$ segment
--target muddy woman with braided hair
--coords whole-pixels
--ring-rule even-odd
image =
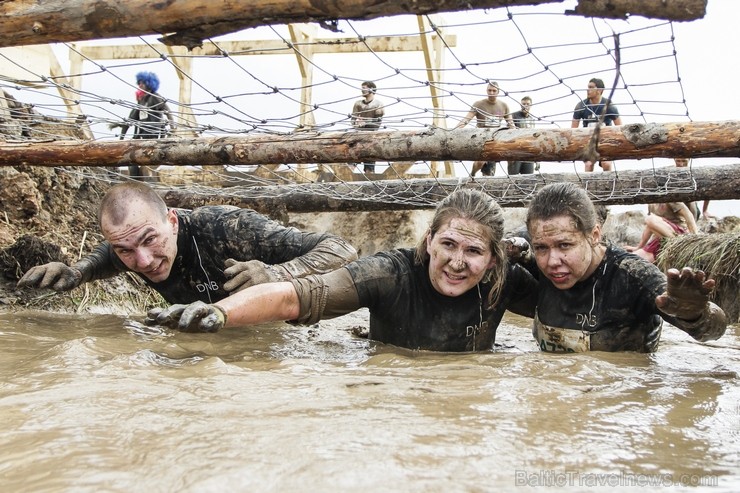
[[[592,350],[654,352],[660,340],[663,320],[686,332],[699,342],[719,339],[725,332],[727,321],[722,309],[708,300],[716,281],[706,278],[704,272],[685,267],[681,270],[669,269],[665,275],[654,265],[612,244],[606,245],[601,240],[601,228],[593,204],[584,190],[572,183],[553,183],[542,188],[530,202],[526,221],[534,256],[541,279],[533,333],[542,350],[558,352],[585,351]]]
[[[290,321],[302,324],[313,324],[323,319],[332,318],[367,307],[370,313],[369,339],[410,349],[459,352],[468,351],[490,351],[494,346],[496,330],[506,309],[532,318],[537,294],[536,280],[525,268],[507,263],[506,249],[503,243],[503,213],[501,207],[489,196],[477,190],[458,189],[439,203],[429,229],[415,248],[393,250],[358,259],[331,273],[309,276],[304,279],[250,287],[214,304],[196,303],[154,310],[149,313],[147,323],[165,325],[185,331],[210,332],[226,327],[241,327],[271,321]]]

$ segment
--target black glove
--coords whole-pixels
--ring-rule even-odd
[[[221,307],[211,304],[207,304],[201,301],[197,301],[189,305],[177,304],[164,309],[160,308],[155,308],[149,311],[144,322],[147,325],[162,325],[173,329],[177,329],[184,332],[216,332],[225,325],[227,317],[225,312]]]
[[[33,267],[27,271],[21,279],[17,282],[17,287],[51,288],[56,291],[67,291],[75,288],[80,285],[82,278],[82,274],[80,270],[68,266],[61,262],[53,262]]]
[[[257,260],[253,260],[242,262],[232,259],[228,259],[225,263],[224,275],[229,279],[224,285],[224,289],[231,294],[251,286],[264,283],[286,281],[291,278],[282,267],[278,265],[269,265]]]

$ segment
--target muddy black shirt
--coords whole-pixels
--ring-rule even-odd
[[[505,284],[500,301],[492,308],[487,307],[486,300],[491,288],[490,283],[482,282],[476,287],[458,297],[449,297],[436,292],[429,278],[428,263],[418,265],[414,263],[414,249],[399,249],[362,258],[347,265],[357,290],[361,306],[368,307],[370,312],[370,339],[406,348],[453,352],[489,350],[493,348],[497,328],[506,309],[528,317],[533,316],[537,293],[537,281],[520,265],[509,265]]]
[[[557,289],[550,281],[542,276],[537,307],[537,318],[533,332],[542,351],[570,351],[567,347],[550,338],[545,338],[537,326],[543,324],[549,328],[566,329],[575,333],[584,333],[590,341],[590,350],[651,352],[656,351],[661,334],[662,320],[654,299],[666,291],[666,277],[656,266],[613,245],[609,245],[601,264],[589,278],[566,290]]]
[[[321,242],[335,237],[329,234],[306,233],[291,227],[286,227],[253,210],[227,206],[207,206],[191,210],[177,210],[179,224],[178,237],[178,251],[169,276],[165,281],[154,283],[140,275],[146,283],[158,292],[170,303],[185,304],[200,300],[209,303],[215,302],[229,296],[222,286],[227,280],[224,275],[225,261],[230,258],[240,261],[258,260],[268,264],[279,264],[307,254]],[[117,256],[108,242],[104,240],[90,256],[94,265],[93,272],[85,275],[85,281],[104,278],[129,270]]]

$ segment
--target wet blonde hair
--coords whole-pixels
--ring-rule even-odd
[[[495,200],[481,191],[470,189],[457,189],[439,203],[429,229],[416,246],[416,264],[425,264],[431,259],[426,246],[427,237],[432,237],[444,226],[454,219],[462,219],[471,220],[483,226],[494,261],[493,267],[487,271],[483,281],[491,281],[492,287],[487,300],[490,308],[495,306],[499,299],[505,281],[507,269],[507,257],[501,242],[504,231],[504,225],[503,210]]]

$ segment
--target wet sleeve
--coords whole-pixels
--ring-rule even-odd
[[[335,235],[325,234],[321,240],[308,252],[290,261],[279,264],[287,273],[292,278],[297,278],[304,277],[311,274],[322,274],[330,272],[341,267],[358,258],[356,250],[345,240]]]
[[[337,317],[354,311],[360,308],[359,296],[350,272],[346,269],[342,268],[328,274],[320,275],[311,275],[307,277],[291,281],[298,295],[300,308],[298,316],[294,322],[307,325],[314,324],[321,320]]]
[[[113,253],[111,252],[110,245],[106,240],[95,248],[91,254],[81,259],[71,267],[79,270],[82,274],[82,283],[89,282],[93,280],[104,279],[112,277],[120,272],[112,259]]]
[[[612,117],[612,120],[615,119],[620,116],[617,106],[613,104],[610,100],[607,106],[606,115]]]
[[[695,320],[686,320],[668,315],[659,310],[654,300],[666,291],[667,283],[665,275],[653,264],[648,264],[648,267],[643,270],[633,272],[633,276],[638,276],[643,290],[639,296],[644,299],[642,305],[649,307],[651,312],[658,315],[670,324],[687,333],[697,340],[703,342],[720,338],[726,330],[727,320],[725,313],[719,306],[711,302],[707,302],[704,310],[699,318]],[[640,313],[643,308],[638,302],[634,308],[635,313]]]
[[[711,302],[707,302],[706,306],[700,317],[694,321],[688,321],[660,314],[668,322],[687,333],[693,338],[698,341],[703,342],[719,339],[725,333],[728,321],[725,314],[721,307]]]
[[[120,139],[123,139],[127,132],[129,128],[131,123],[138,120],[138,109],[134,108],[130,112],[125,124],[121,125],[120,128],[121,128]]]
[[[303,277],[310,274],[321,274],[330,272],[357,258],[357,252],[347,241],[335,235],[324,233],[303,232],[293,227],[287,227],[253,210],[252,209],[229,210],[219,216],[210,218],[210,222],[218,222],[220,230],[214,237],[224,244],[223,249],[224,260],[229,257],[240,261],[257,260],[280,268],[287,278]],[[199,223],[209,218],[205,216],[198,219]],[[205,229],[211,226],[207,224],[201,227]],[[199,211],[199,216],[206,213]]]
[[[579,120],[583,119],[583,106],[582,102],[579,102],[575,107],[572,119],[575,120]]]
[[[509,266],[506,283],[509,285],[511,299],[507,307],[508,311],[530,318],[534,318],[538,297],[538,282],[528,270],[517,264]]]

